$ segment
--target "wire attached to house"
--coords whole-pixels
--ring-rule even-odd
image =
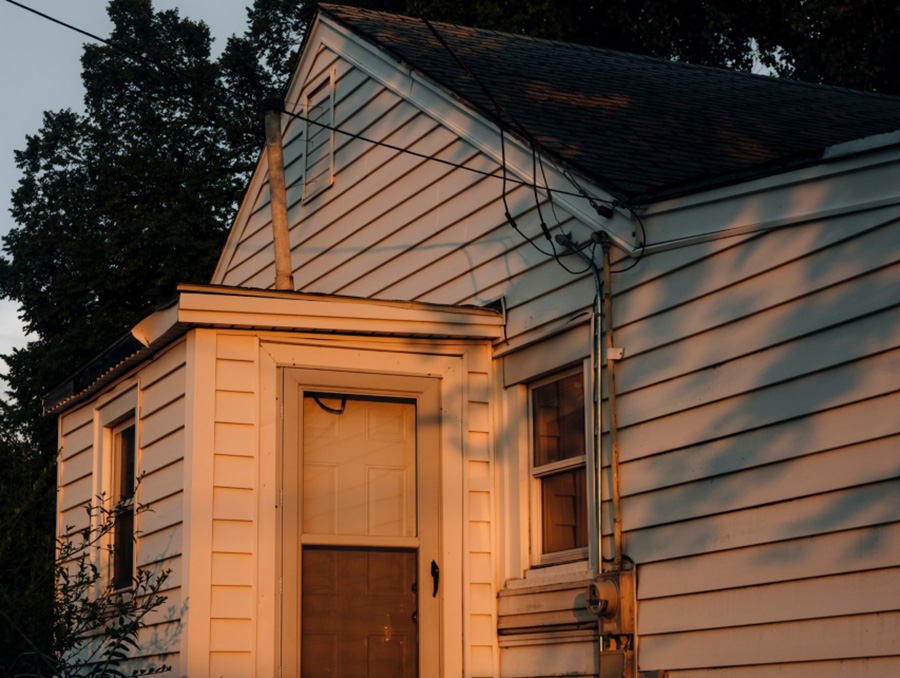
[[[130,56],[172,81],[180,84],[188,80],[204,87],[217,90],[248,103],[259,104],[255,99],[218,83],[207,81],[187,73],[179,71],[151,57],[139,53],[114,41],[108,40],[14,0],[5,0],[6,2]],[[291,118],[340,134],[348,138],[381,147],[424,160],[433,162],[486,177],[501,179],[496,170],[486,171],[430,155],[347,131],[321,121],[313,120],[282,107],[280,112]],[[513,184],[531,187],[534,183],[507,176],[506,181]],[[554,189],[557,194],[580,198],[585,198],[580,193],[561,189]],[[550,190],[545,186],[538,186],[543,190]]]
[[[410,0],[409,4],[437,41],[466,73],[472,78],[494,107],[501,143],[501,161],[503,181],[501,196],[504,205],[505,217],[515,231],[528,240],[540,251],[546,255],[556,257],[552,237],[541,215],[540,220],[543,233],[553,249],[553,254],[545,253],[530,240],[521,230],[512,215],[508,204],[506,187],[507,179],[507,164],[506,160],[504,126],[503,113],[505,113],[515,127],[526,139],[530,136],[512,116],[508,114],[478,77],[456,53],[449,45],[414,2]],[[536,175],[532,183],[537,197],[536,180]]]
[[[315,403],[323,410],[329,413],[337,415],[343,414],[346,408],[347,398],[345,394],[340,395],[341,400],[341,404],[339,408],[334,408],[327,405],[319,398],[321,397],[326,397],[331,394],[326,394],[316,393],[311,396]]]
[[[552,208],[552,193],[585,199],[603,216],[601,210],[612,211],[606,205],[617,205],[618,203],[589,195],[577,182],[569,169],[563,165],[563,173],[578,190],[550,189],[537,148],[541,146],[494,98],[475,74],[464,64],[412,2],[409,3],[439,41],[481,88],[494,105],[497,112],[501,141],[502,174],[498,177],[496,171],[487,171],[454,162],[344,130],[320,121],[309,119],[282,106],[280,112],[291,118],[335,132],[349,138],[404,154],[487,177],[500,178],[503,182],[502,196],[506,218],[517,232],[544,255],[556,259],[567,271],[573,272],[561,262],[552,238],[538,206],[542,231],[551,244],[553,252],[546,252],[523,233],[512,216],[507,199],[506,183],[530,187],[537,194],[538,189],[546,191]],[[223,92],[237,99],[258,104],[256,100],[219,83],[206,81],[185,72],[179,71],[151,57],[139,53],[114,41],[104,38],[54,17],[15,0],[6,0],[6,2],[51,22],[126,54],[170,80],[180,84],[188,80],[205,87]],[[532,151],[539,159],[545,185],[538,185],[536,173],[531,182],[508,176],[502,113],[506,113],[513,123],[513,129],[523,136],[532,146]],[[645,230],[639,216],[628,205],[622,205],[629,209],[639,221],[643,235],[641,253],[629,267],[611,272],[618,273],[630,269],[639,262],[646,247]]]
[[[551,256],[568,272],[576,274],[562,262],[542,212],[537,180],[537,165],[539,160],[544,185],[541,187],[546,193],[558,225],[560,223],[553,204],[552,193],[538,148],[545,149],[495,98],[477,75],[456,53],[431,23],[413,0],[409,0],[409,4],[431,33],[464,71],[471,77],[494,106],[501,140],[501,157],[504,181],[502,196],[507,220],[517,233],[528,240],[536,249],[546,256]],[[530,144],[532,152],[532,179],[531,186],[533,190],[542,232],[550,244],[552,252],[545,252],[521,231],[510,212],[506,197],[506,166],[503,113],[510,120],[512,129],[517,132]],[[585,198],[600,217],[611,218],[614,213],[612,208],[620,205],[619,201],[611,201],[591,195],[581,186],[567,166],[562,164],[563,174],[578,191],[578,197]],[[620,204],[628,209],[640,225],[641,235],[641,249],[639,254],[631,264],[624,268],[610,271],[612,273],[621,273],[635,267],[642,260],[646,247],[646,230],[639,214],[631,206]],[[572,195],[571,193],[557,190],[556,193]],[[589,269],[583,269],[578,275],[585,273]],[[593,246],[590,254],[594,254]]]
[[[442,47],[449,53],[456,62],[475,82],[494,107],[501,143],[501,162],[504,181],[501,196],[504,206],[506,219],[512,228],[544,256],[552,257],[564,270],[574,275],[581,275],[589,270],[591,266],[579,271],[573,271],[562,261],[553,238],[543,216],[537,181],[537,171],[538,143],[530,133],[507,111],[503,108],[477,75],[456,53],[413,1],[409,0],[409,4]],[[532,180],[530,184],[533,190],[542,233],[550,245],[551,251],[547,252],[540,247],[520,229],[509,208],[506,192],[507,165],[506,160],[504,130],[504,113],[512,124],[512,129],[517,132],[530,144],[532,152]],[[552,203],[550,189],[544,172],[544,189]],[[543,164],[541,160],[541,167],[543,172]],[[577,197],[587,197],[585,194]]]

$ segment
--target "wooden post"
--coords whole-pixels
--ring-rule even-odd
[[[264,101],[267,156],[268,162],[270,194],[270,203],[272,220],[275,258],[275,290],[294,290],[288,227],[281,128],[281,114],[284,104],[279,100]]]

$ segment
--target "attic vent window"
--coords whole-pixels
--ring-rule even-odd
[[[334,124],[334,112],[335,72],[333,68],[331,73],[316,86],[309,91],[306,98],[306,121],[304,159],[303,202],[308,201],[329,187],[334,183],[334,156],[335,134],[333,130]]]

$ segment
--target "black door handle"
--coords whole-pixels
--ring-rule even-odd
[[[436,562],[432,559],[431,566],[431,573],[433,580],[433,597],[436,597],[438,592],[440,573],[440,569]]]

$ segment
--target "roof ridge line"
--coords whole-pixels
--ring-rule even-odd
[[[646,54],[618,50],[530,35],[524,35],[487,28],[467,26],[434,20],[432,24],[449,32],[462,32],[483,35],[493,35],[505,38],[531,41],[566,49],[581,50],[593,53],[600,53],[631,60],[639,59],[658,63],[664,66],[685,67],[745,78],[763,79],[778,86],[792,87],[801,86],[821,91],[825,89],[855,95],[860,95],[890,100],[898,100],[899,96],[848,87],[807,81],[784,76],[754,73],[722,66],[703,64]],[[318,3],[327,12],[355,14],[367,17],[384,19],[389,18],[423,26],[421,19],[407,15],[358,7],[328,3]]]

